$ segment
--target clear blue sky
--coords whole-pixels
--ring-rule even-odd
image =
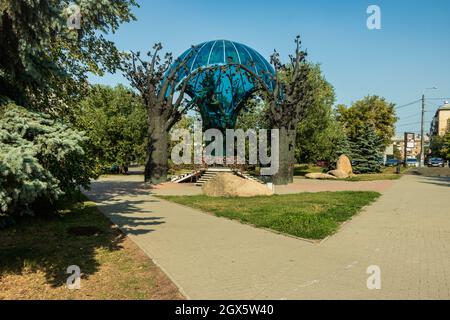
[[[450,0],[348,0],[344,1],[328,0],[226,0],[139,0],[140,7],[134,10],[137,21],[122,25],[117,33],[109,36],[117,45],[120,50],[140,50],[145,52],[156,42],[161,41],[167,50],[177,56],[191,45],[213,39],[227,39],[247,44],[268,58],[275,47],[284,59],[293,51],[295,35],[300,34],[311,61],[321,63],[324,75],[335,88],[338,103],[349,104],[369,94],[377,94],[399,105],[419,99],[425,88],[436,86],[438,90],[425,91],[428,97],[450,97]],[[418,132],[420,103],[399,109],[398,131],[410,130]],[[381,7],[382,30],[369,30],[366,26],[367,15],[366,10],[371,3]],[[112,85],[120,83],[129,84],[120,74],[91,77],[91,82]],[[427,103],[426,130],[438,105],[444,101],[434,100]]]

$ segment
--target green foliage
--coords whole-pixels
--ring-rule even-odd
[[[450,160],[450,132],[448,132],[443,136],[434,136],[432,137],[430,142],[430,146],[432,153],[433,157],[434,156],[440,157],[447,160]]]
[[[337,106],[337,118],[345,128],[347,136],[351,141],[355,141],[362,134],[361,130],[366,124],[374,127],[376,134],[381,140],[382,145],[386,147],[391,143],[391,139],[395,133],[395,124],[398,119],[395,112],[395,104],[387,102],[384,98],[377,96],[368,96],[363,99],[356,102],[350,107],[348,108],[344,105]]]
[[[450,160],[450,132],[448,132],[444,135],[443,140],[443,146],[441,150],[441,154],[444,159],[449,160]]]
[[[131,7],[137,4],[134,0],[29,0],[25,1],[9,0],[2,0],[0,4],[0,42],[2,46],[0,53],[0,100],[4,101],[6,97],[24,106],[56,113],[62,115],[70,111],[69,104],[79,98],[86,86],[87,73],[101,74],[106,71],[114,71],[120,62],[120,54],[113,43],[105,38],[104,35],[116,31],[121,23],[132,20]],[[67,20],[72,13],[68,10],[70,4],[78,4],[82,18],[80,29],[68,29]]]
[[[132,162],[143,163],[145,159],[145,153],[147,126],[147,120],[146,111],[139,97],[132,91],[121,85],[112,88],[107,86],[95,85],[89,91],[87,96],[81,102],[76,112],[76,124],[78,128],[86,132],[89,138],[88,153],[92,160],[99,167],[109,166],[113,164],[124,165],[128,165]]]
[[[246,101],[247,102],[239,114],[237,119],[236,128],[238,129],[242,129],[245,131],[252,129],[258,130],[259,129],[268,129],[269,125],[267,119],[268,107],[265,101],[258,97],[254,97]]]
[[[441,152],[444,145],[444,137],[442,136],[432,136],[430,140],[430,147],[432,156],[439,157],[443,156],[442,155],[442,152]]]
[[[350,142],[351,150],[351,156],[354,173],[376,173],[381,172],[381,164],[383,144],[381,138],[377,135],[374,127],[370,125],[364,125],[357,129],[360,135]]]
[[[90,180],[95,176],[90,163],[83,150],[83,145],[87,139],[83,133],[72,129],[62,123],[53,120],[47,115],[32,112],[12,104],[7,104],[1,112],[0,117],[0,216],[30,213],[48,204],[52,204],[62,196],[73,196],[81,187],[88,188]]]
[[[328,169],[331,170],[336,169],[337,162],[339,158],[341,155],[345,155],[351,158],[352,151],[351,150],[351,144],[346,135],[342,127],[341,126],[339,131],[338,131],[336,142],[333,149],[331,150],[331,154],[330,158],[325,160],[328,160]]]
[[[398,160],[402,160],[401,157],[401,152],[400,148],[396,145],[394,145],[393,148],[393,158]]]
[[[337,146],[346,143],[345,134],[341,125],[337,122],[333,113],[333,105],[335,101],[335,94],[333,86],[326,80],[322,73],[318,64],[310,64],[309,72],[307,80],[312,90],[312,99],[308,108],[306,108],[305,113],[298,125],[297,129],[296,150],[296,158],[299,163],[314,163],[319,160],[332,161],[340,155]]]

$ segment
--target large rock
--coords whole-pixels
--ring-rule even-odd
[[[311,179],[331,180],[333,180],[338,179],[334,176],[329,174],[323,173],[309,173],[305,175],[306,178]]]
[[[336,178],[341,179],[345,179],[349,177],[349,176],[350,175],[345,172],[341,170],[335,169],[337,170],[332,170],[327,173],[329,174],[336,177]]]
[[[344,172],[348,175],[350,176],[353,175],[353,172],[351,163],[349,159],[346,155],[341,155],[338,160],[336,166],[336,170],[339,170]]]
[[[220,173],[213,178],[206,182],[202,187],[203,194],[210,196],[217,197],[235,197],[269,196],[273,194],[273,190],[269,189],[266,185],[250,180],[245,179],[237,176],[231,173]]]

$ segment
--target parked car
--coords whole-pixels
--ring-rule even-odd
[[[385,165],[386,167],[397,166],[400,162],[399,160],[395,159],[388,159],[387,161],[386,159]]]
[[[433,157],[428,160],[428,166],[431,167],[444,167],[445,165],[445,163],[443,159],[441,158]]]
[[[406,166],[411,167],[419,167],[419,161],[418,163],[417,159],[413,158],[410,158],[406,160]]]

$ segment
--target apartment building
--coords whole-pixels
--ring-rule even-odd
[[[445,133],[449,131],[450,113],[450,105],[448,101],[447,101],[440,107],[439,107],[431,123],[430,135],[433,136],[441,136],[445,135]]]

